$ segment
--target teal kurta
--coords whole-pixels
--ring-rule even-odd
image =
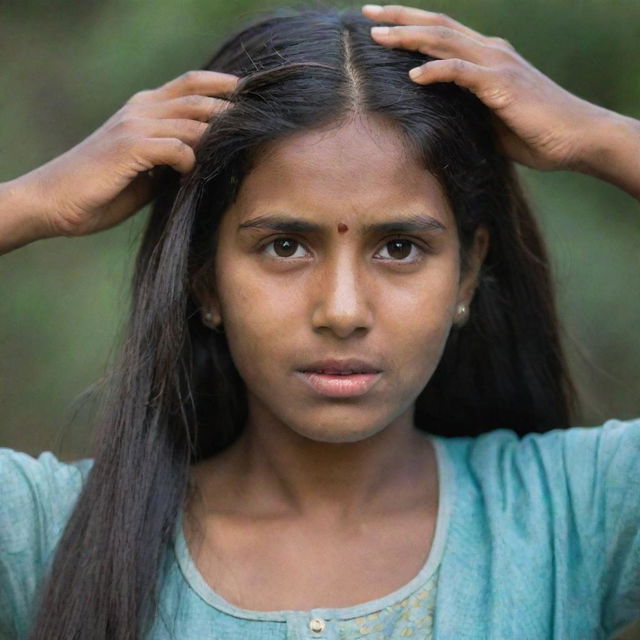
[[[503,428],[472,438],[446,438],[431,436],[436,445],[440,490],[438,518],[433,546],[420,571],[411,581],[387,596],[348,608],[261,612],[237,608],[214,592],[198,572],[188,552],[179,518],[171,551],[167,556],[160,610],[148,640],[185,639],[302,640],[321,638],[325,640],[394,640],[407,637],[452,640],[604,639],[633,620],[640,619],[640,419],[631,421],[610,421],[599,427],[579,427],[520,437]],[[68,465],[47,451],[36,458],[0,447],[0,638],[23,638],[33,614],[33,596],[93,461],[85,459]]]

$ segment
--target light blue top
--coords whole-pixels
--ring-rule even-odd
[[[631,621],[640,619],[640,419],[626,422],[611,420],[600,427],[577,427],[520,437],[504,428],[472,438],[446,438],[431,436],[436,446],[440,487],[438,518],[433,546],[422,568],[410,582],[387,596],[348,608],[261,612],[241,609],[224,600],[209,587],[192,562],[182,532],[182,513],[178,519],[174,546],[167,558],[168,571],[161,595],[160,610],[148,640],[188,639],[299,640],[318,638],[325,640],[397,640],[404,638],[527,640],[605,639]],[[23,638],[33,614],[33,596],[92,463],[88,458],[68,465],[46,451],[37,458],[0,447],[0,638]]]

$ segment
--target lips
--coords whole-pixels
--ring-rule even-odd
[[[336,375],[349,375],[361,373],[365,373],[364,371],[354,370],[340,371],[328,369],[326,370],[321,369],[319,370],[313,370],[311,371],[319,374]]]
[[[342,360],[332,359],[317,361],[302,367],[297,370],[307,373],[315,373],[331,375],[346,375],[361,374],[380,373],[382,369],[364,360],[351,358]]]
[[[334,398],[345,398],[362,396],[368,393],[379,381],[382,375],[382,370],[373,364],[357,358],[339,360],[333,359],[314,362],[298,370],[297,374],[316,395]]]

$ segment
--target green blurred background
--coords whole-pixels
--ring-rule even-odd
[[[3,9],[0,42],[2,98],[0,102],[0,181],[7,180],[40,165],[83,139],[140,89],[155,87],[188,69],[201,66],[224,36],[239,27],[259,11],[281,3],[248,1],[230,3],[217,0],[91,1],[17,2]],[[128,302],[128,281],[146,209],[128,222],[104,233],[75,239],[61,238],[37,242],[0,258],[0,406],[2,410],[0,444],[33,453],[51,448],[67,459],[87,455],[91,427],[92,395],[86,391],[100,378],[113,351]],[[585,403],[576,424],[598,424],[611,417],[628,418],[640,415],[640,204],[617,188],[587,176],[566,172],[521,171],[551,247],[568,352]],[[505,36],[532,63],[568,90],[602,106],[640,118],[640,2],[517,2],[513,0],[436,0],[413,5],[443,11],[485,34]]]
[[[235,30],[259,10],[282,5],[278,2],[196,0],[15,2],[1,2],[0,37],[0,181],[8,180],[51,159],[86,137],[139,89],[154,87],[191,68],[201,67],[223,36]],[[35,243],[0,258],[0,444],[34,454],[50,449],[66,460],[88,455],[95,399],[91,391],[112,358],[128,303],[129,282],[133,260],[147,209],[128,222],[104,233],[75,239],[60,238]],[[587,176],[565,172],[543,173],[522,169],[522,175],[543,226],[553,255],[560,310],[566,331],[566,344],[584,404],[575,424],[596,425],[608,419],[640,416],[640,204],[614,187]],[[612,1],[418,0],[411,5],[444,12],[484,33],[506,37],[523,56],[565,88],[590,101],[631,116],[640,117],[640,1]]]

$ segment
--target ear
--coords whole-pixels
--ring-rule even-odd
[[[211,328],[215,328],[222,324],[222,319],[219,299],[216,290],[215,279],[212,274],[213,270],[204,266],[194,276],[190,286],[191,294],[200,308],[200,312],[202,323]]]
[[[489,248],[490,238],[489,232],[486,226],[480,225],[475,232],[473,241],[468,253],[466,270],[461,276],[457,304],[458,305],[464,304],[468,310],[475,293],[481,268],[487,254]]]

